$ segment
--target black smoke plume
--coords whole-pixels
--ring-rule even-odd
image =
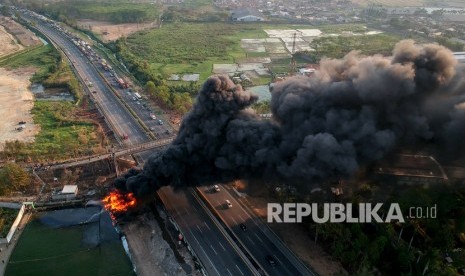
[[[182,122],[179,133],[174,142],[163,151],[155,154],[149,158],[142,171],[131,170],[126,176],[117,180],[116,185],[120,189],[133,192],[138,196],[146,195],[165,185],[172,185],[176,187],[201,185],[221,181],[249,178],[273,178],[313,182],[333,178],[350,177],[360,165],[379,159],[398,146],[415,144],[420,141],[431,141],[463,156],[464,150],[462,140],[465,135],[465,103],[462,74],[456,74],[456,61],[450,51],[443,47],[432,44],[420,46],[409,40],[397,43],[392,57],[372,56],[363,56],[353,51],[340,60],[331,59],[322,61],[320,70],[309,78],[292,78],[279,84],[273,89],[271,103],[273,121],[262,120],[248,107],[257,101],[257,97],[233,84],[227,76],[213,76],[205,82],[192,109]]]

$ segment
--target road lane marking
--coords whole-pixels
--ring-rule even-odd
[[[263,241],[255,232],[254,235],[258,238],[256,239],[260,240],[261,243],[263,243]]]
[[[210,246],[216,255],[218,255],[218,254],[211,244],[210,245]]]
[[[219,245],[223,248],[224,251],[226,251],[225,247],[218,241]]]
[[[233,275],[229,270],[228,268],[225,269],[228,271],[229,275],[233,276]]]
[[[247,237],[252,244],[255,245],[255,244],[252,239],[248,236]]]
[[[196,225],[198,229],[200,232],[201,233],[203,233],[200,227],[198,226],[200,225]]]
[[[236,265],[238,264],[235,265],[241,274],[244,275],[244,274],[241,269]]]
[[[233,218],[235,217],[230,217],[230,218],[234,223],[234,225],[238,225],[237,221]]]

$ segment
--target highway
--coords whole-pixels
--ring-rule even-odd
[[[196,198],[192,189],[188,189],[176,192],[170,187],[162,187],[158,193],[163,202],[165,207],[172,217],[175,220],[188,243],[194,250],[200,259],[204,260],[203,263],[209,275],[235,275],[254,275],[250,270],[251,264],[244,263],[245,256],[238,256],[236,249],[232,247],[233,243],[228,241],[228,236],[223,230],[219,236],[215,229],[212,229],[212,225],[215,225],[214,218],[210,217],[202,206],[202,202]],[[202,246],[202,244],[209,244],[209,247]]]
[[[244,206],[237,200],[236,195],[229,186],[219,185],[221,191],[216,191],[210,186],[199,187],[197,191],[201,192],[225,223],[235,234],[238,238],[255,258],[255,259],[266,272],[268,274],[272,276],[293,275],[317,275],[302,264],[302,263],[272,232],[264,222]],[[265,259],[268,255],[273,257],[277,264],[273,266]],[[231,209],[226,206],[226,200],[230,201],[232,205]],[[241,229],[240,223],[246,226],[245,230]]]
[[[104,81],[99,75],[96,69],[87,58],[83,57],[81,52],[77,46],[64,34],[59,32],[55,29],[47,24],[36,24],[35,27],[36,28],[54,42],[54,44],[61,48],[66,55],[71,61],[74,68],[85,86],[92,82],[93,86],[91,89],[101,92],[93,94],[96,103],[97,103],[110,126],[118,137],[122,138],[124,134],[132,133],[124,143],[132,145],[142,143],[148,141],[145,132],[119,101],[114,97],[113,93]],[[40,22],[36,20],[34,22]]]
[[[188,240],[193,243],[192,247],[195,247],[195,251],[209,275],[256,275],[256,272],[251,270],[242,256],[226,238],[220,238],[225,235],[216,224],[206,218],[210,217],[203,208],[199,208],[199,203],[188,193],[165,196],[167,194],[160,193],[160,197],[164,199],[165,203],[178,219],[177,224],[188,228],[186,234]],[[34,27],[44,34],[66,53],[81,80],[87,85],[92,84],[89,90],[96,90],[96,93],[91,93],[110,126],[120,138],[127,134],[127,139],[120,139],[126,146],[139,144],[150,141],[146,131],[141,127],[131,115],[128,109],[120,102],[92,63],[82,53],[76,45],[66,35],[42,20],[25,15],[22,17],[34,22]],[[150,154],[145,152],[141,155],[144,160]],[[178,206],[184,206],[184,210],[180,210]],[[189,213],[182,215],[181,211]]]

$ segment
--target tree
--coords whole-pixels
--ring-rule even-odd
[[[9,10],[8,6],[4,5],[0,8],[0,14],[4,16],[9,16],[10,11]]]
[[[13,191],[20,191],[25,189],[30,182],[30,175],[21,167],[15,163],[7,163],[0,171],[0,195],[8,194]]]
[[[145,86],[145,91],[148,95],[155,96],[156,94],[156,87],[153,81],[147,81],[146,85]]]
[[[172,106],[171,97],[170,92],[169,94],[169,89],[166,85],[162,85],[157,87],[158,90],[157,97],[162,103],[170,107]]]
[[[173,96],[173,108],[178,112],[183,114],[187,112],[192,106],[192,99],[189,94],[190,93],[174,93]]]

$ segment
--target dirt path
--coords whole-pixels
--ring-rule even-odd
[[[3,150],[5,141],[10,141],[17,140],[25,142],[33,142],[35,135],[39,132],[40,128],[38,125],[33,124],[33,120],[31,112],[34,98],[32,93],[29,89],[30,84],[29,80],[34,72],[34,68],[26,68],[11,70],[0,68],[0,150]],[[24,130],[19,131],[14,129],[19,127],[18,123],[22,121],[26,122]]]

